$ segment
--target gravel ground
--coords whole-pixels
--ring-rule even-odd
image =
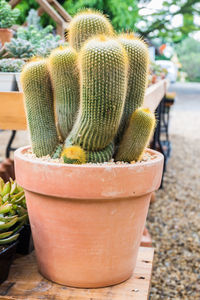
[[[200,196],[200,162],[199,158],[200,152],[200,120],[199,116],[200,112],[200,85],[193,85],[189,84],[185,85],[178,84],[170,89],[177,91],[177,100],[172,111],[171,128],[172,154],[167,167],[164,182],[164,188],[156,193],[156,202],[151,205],[148,217],[148,221],[147,225],[154,241],[155,252],[154,261],[154,268],[152,278],[151,299],[200,299]]]
[[[164,182],[164,188],[156,193],[156,202],[151,205],[148,217],[148,227],[153,239],[155,248],[154,265],[154,269],[152,279],[151,296],[151,300],[158,299],[188,299],[186,300],[200,299],[200,274],[199,270],[200,262],[200,203],[200,142],[200,84],[177,84],[170,89],[177,91],[177,100],[171,112],[171,130],[172,154],[167,167]],[[0,161],[4,158],[5,146],[11,133],[9,131],[0,132]],[[14,146],[17,147],[29,144],[28,137],[26,132],[21,131],[17,133]]]

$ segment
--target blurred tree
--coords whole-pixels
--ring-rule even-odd
[[[119,31],[134,30],[135,28],[135,24],[138,19],[138,11],[137,0],[128,0],[124,1],[118,0],[78,0],[80,1],[72,0],[65,0],[64,4],[63,5],[66,10],[73,16],[76,12],[84,8],[93,8],[101,11],[106,14],[110,18],[115,29],[115,30]]]
[[[162,41],[172,41],[176,43],[179,42],[188,36],[188,33],[199,30],[199,26],[194,21],[199,18],[200,12],[200,0],[164,0],[162,3],[162,8],[157,10],[150,10],[148,14],[143,15],[143,9],[147,9],[147,4],[152,0],[58,0],[72,17],[78,10],[85,8],[92,8],[100,10],[109,16],[115,29],[118,31],[134,30],[143,36],[150,39],[159,37]],[[35,0],[22,0],[17,6],[21,11],[19,22],[23,23],[27,15],[30,8],[37,8],[38,6]],[[54,24],[47,15],[44,15],[42,18],[42,25]]]
[[[200,12],[200,0],[165,0],[162,4],[162,8],[144,15],[142,15],[142,8],[145,9],[145,3],[143,6],[139,5],[140,9],[140,20],[137,25],[137,31],[142,35],[146,37],[152,38],[159,37],[163,40],[168,41],[179,42],[188,36],[189,33],[200,30],[199,24],[196,24],[195,19],[199,18]]]
[[[190,37],[186,39],[185,39],[180,43],[175,46],[176,51],[181,64],[182,64],[182,71],[186,72],[187,74],[187,79],[190,81],[199,81],[200,83],[200,42]]]

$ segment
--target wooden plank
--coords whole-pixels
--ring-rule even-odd
[[[21,130],[25,130],[26,128],[26,120],[24,108],[23,97],[23,93],[19,92],[0,92],[0,129],[5,129],[12,130],[10,129]]]
[[[13,9],[20,1],[21,3],[21,0],[20,0],[13,0],[9,1],[9,3]]]
[[[27,126],[26,127],[25,114],[23,100],[23,93],[15,92],[0,92],[0,129],[21,130],[26,130]],[[154,111],[163,97],[166,92],[167,86],[167,80],[163,80],[153,85],[148,88],[145,95],[144,106],[149,108]]]
[[[167,88],[167,82],[166,80],[162,80],[155,84],[154,84],[148,88],[147,88],[146,92],[143,106],[146,108],[149,108],[153,113],[157,107],[164,96],[166,92]]]
[[[146,248],[140,247],[136,266],[134,274],[129,280],[115,286],[104,288],[92,289],[70,288],[53,283],[43,278],[38,272],[34,253],[24,257],[15,260],[15,261],[11,268],[8,280],[3,283],[0,287],[0,300],[9,300],[13,299],[22,300],[50,299],[59,300],[80,300],[84,299],[97,300],[144,300],[148,299],[152,268],[153,256],[154,251],[153,248]]]
[[[36,0],[37,3],[38,1],[38,3],[49,16],[57,23],[61,25],[63,23],[63,19],[58,13],[55,9],[53,9],[51,5],[45,0]]]
[[[66,22],[70,22],[72,19],[72,18],[62,6],[55,0],[47,0],[50,4],[54,6],[57,11],[63,18]]]

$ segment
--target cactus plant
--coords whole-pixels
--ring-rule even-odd
[[[6,184],[1,177],[0,180],[0,245],[6,245],[18,239],[19,235],[19,231],[21,227],[25,224],[28,219],[28,215],[27,214],[25,197],[23,189],[19,186],[18,186],[16,182],[11,179]]]
[[[115,149],[115,160],[123,160],[127,161],[140,160],[155,126],[155,116],[147,109],[139,108],[143,103],[147,81],[148,65],[148,50],[146,44],[140,39],[131,34],[124,34],[114,38],[112,28],[108,20],[99,13],[87,10],[76,15],[71,23],[69,31],[69,47],[56,49],[45,62],[31,63],[26,66],[22,73],[22,82],[24,90],[28,121],[31,134],[33,152],[38,156],[50,154],[53,158],[61,157],[65,163],[74,163],[78,164],[90,162],[95,163],[109,161],[113,156]],[[63,142],[60,144],[56,130],[56,126]],[[54,106],[57,121],[56,125],[54,121]],[[51,83],[54,91],[54,100],[52,96]]]
[[[83,44],[86,40],[90,38],[94,35],[102,34],[111,35],[111,37],[114,33],[113,28],[108,19],[103,15],[97,11],[92,10],[88,9],[89,10],[84,10],[76,15],[72,20],[70,24],[68,36],[69,42],[72,47],[78,51],[80,50]]]
[[[149,142],[153,131],[155,127],[155,117],[153,113],[151,113],[149,109],[139,108],[133,112],[129,121],[129,124],[124,134],[115,158],[116,161],[127,161],[125,162],[137,161],[141,159],[144,151],[147,146]]]
[[[143,105],[145,90],[147,86],[148,80],[149,57],[148,48],[146,44],[145,44],[143,40],[137,37],[132,33],[127,33],[125,34],[121,34],[118,38],[121,43],[124,47],[126,49],[129,61],[128,77],[128,81],[126,97],[125,103],[124,110],[120,126],[118,131],[117,140],[118,144],[121,141],[124,131],[128,124],[130,119],[131,115],[135,110]]]
[[[125,97],[126,87],[127,56],[122,46],[117,40],[108,38],[105,36],[101,35],[87,42],[81,50],[80,57],[80,74],[81,80],[80,84],[81,92],[81,103],[79,113],[75,124],[66,141],[66,146],[73,145],[80,145],[84,150],[91,151],[101,150],[108,146],[114,138],[118,128],[123,110]]]
[[[76,51],[72,47],[64,48],[62,46],[59,48],[54,50],[51,54],[49,58],[49,65],[51,76],[52,83],[54,91],[55,102],[55,106],[59,131],[63,140],[65,140],[72,128],[79,106],[79,77],[77,55]]]
[[[55,151],[59,141],[55,124],[55,119],[54,114],[52,89],[49,72],[47,67],[47,63],[45,59],[39,59],[32,61],[24,67],[21,77],[22,86],[25,94],[25,102],[26,110],[30,133],[32,145],[32,149],[36,156],[43,156],[51,154]]]

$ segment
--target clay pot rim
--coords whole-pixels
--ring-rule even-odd
[[[31,158],[24,155],[25,152],[31,148],[31,146],[26,146],[18,148],[14,153],[14,156],[19,158],[21,160],[35,164],[39,165],[43,165],[52,166],[63,168],[74,168],[93,169],[105,169],[103,168],[118,169],[125,168],[132,169],[141,167],[146,166],[151,166],[162,161],[163,159],[163,154],[155,150],[148,148],[146,150],[149,154],[155,155],[151,160],[145,161],[133,164],[125,164],[127,163],[121,164],[111,164],[101,163],[97,164],[93,163],[81,164],[73,164],[59,163],[39,160],[39,159]]]

